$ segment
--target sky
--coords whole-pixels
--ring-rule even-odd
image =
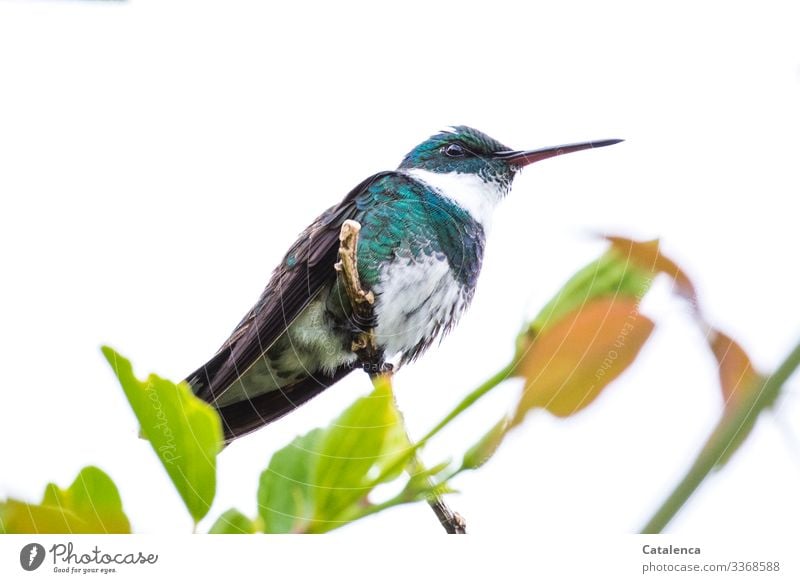
[[[394,168],[412,147],[448,125],[467,124],[519,149],[606,138],[625,138],[621,145],[542,162],[525,170],[495,216],[474,304],[451,336],[395,378],[397,396],[412,435],[421,436],[470,390],[504,365],[513,353],[513,337],[573,272],[604,251],[598,234],[661,239],[664,251],[692,275],[710,322],[739,340],[762,372],[772,371],[800,338],[797,313],[800,173],[800,37],[793,3],[635,3],[508,2],[290,3],[132,0],[128,2],[0,2],[0,352],[3,368],[0,437],[0,495],[37,501],[48,480],[66,487],[84,464],[100,465],[116,481],[135,532],[189,532],[191,521],[147,442],[136,439],[137,423],[98,348],[107,343],[131,359],[140,377],[152,371],[177,381],[210,357],[253,303],[288,246],[311,219],[375,171]],[[458,478],[450,502],[476,533],[625,533],[638,531],[685,470],[722,410],[715,365],[685,306],[671,297],[669,281],[658,281],[641,308],[657,325],[638,362],[590,407],[567,421],[534,412],[481,471]],[[794,532],[800,517],[800,380],[794,379],[728,466],[708,479],[668,529],[673,533]],[[231,505],[254,516],[257,480],[273,452],[298,435],[325,423],[371,387],[365,375],[352,375],[298,411],[231,446],[219,458],[218,499],[200,531]],[[508,381],[428,446],[423,455],[428,464],[457,456],[515,403],[520,381]],[[424,504],[389,511],[343,529],[341,535],[368,536],[377,528],[403,532],[435,532],[440,527]]]

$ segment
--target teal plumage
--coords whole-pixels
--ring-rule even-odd
[[[378,283],[382,266],[386,261],[412,261],[424,256],[438,256],[448,261],[461,284],[474,285],[480,269],[485,240],[483,227],[458,205],[434,192],[430,187],[399,173],[392,173],[371,185],[363,200],[357,200],[356,204],[360,211],[356,218],[362,225],[358,257],[359,275],[369,288],[373,288]]]

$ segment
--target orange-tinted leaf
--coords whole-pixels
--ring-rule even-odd
[[[760,386],[760,377],[755,370],[749,357],[741,346],[731,338],[722,332],[715,330],[710,335],[709,344],[719,365],[720,383],[726,409],[735,407],[746,393]]]
[[[637,302],[631,298],[599,298],[571,312],[531,340],[527,350],[523,351],[514,373],[526,379],[525,388],[513,420],[513,425],[520,423],[529,409],[543,408],[558,416],[565,417],[573,414],[589,405],[609,383],[619,376],[633,361],[654,327],[653,321],[638,312]]]
[[[748,395],[762,387],[763,379],[753,366],[749,357],[742,347],[737,342],[727,335],[717,330],[712,329],[709,335],[709,344],[718,363],[720,384],[725,406],[724,415],[732,414],[739,406],[749,406],[743,403]],[[736,437],[724,446],[724,452],[717,461],[718,466],[723,466],[738,449],[748,436],[754,427],[757,415],[753,414],[748,417],[746,422],[740,426]],[[714,442],[720,438],[716,430],[709,441],[708,447],[714,447]]]
[[[694,286],[687,274],[673,261],[661,253],[658,240],[644,241],[636,241],[616,236],[607,236],[606,239],[622,254],[640,267],[653,273],[663,273],[672,278],[679,294],[696,303],[697,298]]]

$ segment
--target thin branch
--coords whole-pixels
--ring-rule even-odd
[[[356,333],[352,343],[352,349],[374,383],[379,375],[384,374],[390,377],[391,369],[384,364],[376,343],[374,331],[374,294],[362,288],[357,268],[357,254],[358,238],[361,226],[357,221],[347,220],[342,225],[340,232],[340,244],[338,252],[338,261],[334,267],[340,274],[353,312],[354,320],[361,330]],[[428,498],[428,503],[448,534],[466,534],[466,522],[460,515],[449,508],[440,495],[435,494]],[[406,468],[412,476],[426,470],[416,452]],[[429,477],[429,484],[434,485]]]
[[[447,505],[439,494],[433,494],[427,501],[440,523],[448,534],[466,534],[466,520],[458,513],[454,511]],[[408,472],[412,475],[426,471],[427,470],[415,451],[408,465]],[[427,481],[429,485],[433,486],[433,480],[429,477]]]
[[[734,410],[725,413],[715,428],[684,477],[643,528],[641,533],[648,534],[658,533],[663,530],[714,468],[730,446],[734,443],[740,432],[753,425],[758,416],[777,399],[783,385],[800,365],[800,344],[798,344],[773,374],[763,382],[759,388],[750,392]]]

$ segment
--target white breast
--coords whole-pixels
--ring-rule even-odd
[[[378,345],[383,347],[387,358],[410,350],[422,340],[440,333],[442,324],[458,317],[466,306],[467,299],[461,285],[453,278],[446,258],[438,259],[432,256],[424,256],[417,259],[398,259],[384,267],[381,273],[380,283],[376,286],[377,298],[375,310],[378,323],[375,330]]]

